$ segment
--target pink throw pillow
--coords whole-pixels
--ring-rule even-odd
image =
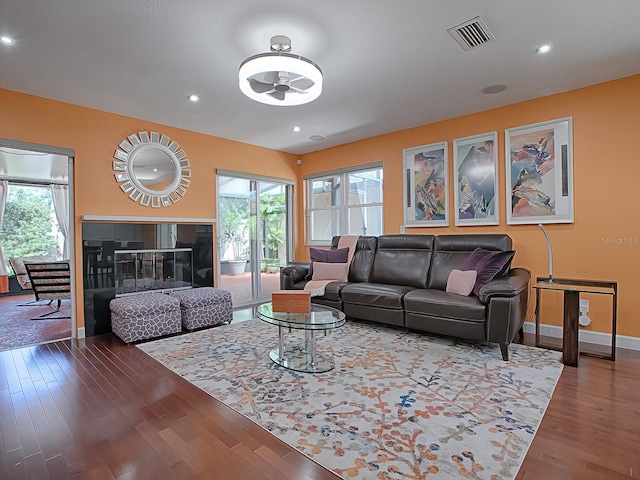
[[[313,273],[312,280],[330,280],[346,282],[348,277],[348,268],[350,266],[346,263],[315,263]]]
[[[473,270],[462,271],[454,269],[449,275],[446,287],[446,291],[448,292],[466,296],[469,296],[473,290],[477,276],[477,271]]]

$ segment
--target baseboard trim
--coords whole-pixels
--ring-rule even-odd
[[[85,327],[80,327],[78,328],[77,329],[77,337],[78,339],[82,339],[85,338]]]
[[[581,342],[607,346],[611,346],[611,334],[607,333],[589,331],[585,330],[580,330],[579,334],[579,338]],[[632,350],[640,351],[640,338],[621,335],[616,335],[616,347]],[[562,327],[550,325],[540,324],[540,335],[556,338],[562,338]],[[535,334],[535,323],[531,322],[524,322],[524,333]]]

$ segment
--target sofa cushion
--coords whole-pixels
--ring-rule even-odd
[[[474,296],[464,296],[435,289],[414,289],[406,294],[404,298],[405,311],[430,316],[434,316],[476,322],[486,322],[486,306],[479,301],[478,297]]]
[[[314,263],[346,263],[348,258],[349,248],[336,249],[328,250],[315,248],[311,247],[310,250],[310,258],[311,262],[308,273],[305,279],[309,280],[313,278],[313,273]]]
[[[512,260],[516,251],[510,250],[499,252],[494,252],[481,248],[476,248],[466,260],[462,268],[464,270],[475,270],[477,273],[476,281],[472,292],[477,296],[481,288],[492,280],[504,276],[509,269]]]
[[[367,282],[369,279],[373,263],[375,252],[377,248],[378,237],[374,236],[359,236],[355,251],[350,264],[349,277],[349,282]],[[332,239],[331,248],[336,249],[339,242],[340,236],[334,236]]]
[[[435,238],[428,283],[426,288],[435,288],[441,290],[445,290],[449,275],[453,269],[464,270],[469,270],[473,268],[463,268],[464,263],[474,250],[479,247],[491,251],[498,252],[511,249],[512,242],[510,236],[503,234],[466,234],[464,235],[440,235]]]
[[[324,296],[320,297],[313,297],[315,298],[319,298],[332,301],[333,302],[341,302],[341,292],[344,287],[350,283],[346,282],[331,282],[325,286]]]
[[[403,309],[403,296],[414,288],[405,286],[371,283],[366,282],[364,283],[351,283],[344,287],[341,292],[341,296],[344,303],[371,305],[382,308]]]
[[[370,279],[372,283],[408,286],[425,289],[429,270],[434,239],[434,235],[407,235],[383,235],[378,238],[378,245],[375,255]]]

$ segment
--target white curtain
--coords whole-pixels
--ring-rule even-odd
[[[69,229],[69,204],[68,185],[63,185],[51,184],[51,189],[54,208],[59,227],[64,238],[63,259],[69,259],[71,250],[70,246]]]
[[[0,232],[2,229],[2,225],[7,198],[8,192],[8,181],[4,180],[0,180]],[[7,275],[7,271],[6,269],[4,255],[3,256],[1,241],[0,243],[0,275]]]

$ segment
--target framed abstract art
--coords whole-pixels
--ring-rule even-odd
[[[572,223],[574,218],[572,141],[572,117],[559,119],[505,130],[506,147],[507,219],[507,224]]]
[[[420,227],[449,226],[448,209],[448,156],[447,141],[403,150],[404,182],[404,226]]]
[[[477,225],[499,225],[499,209],[498,202],[499,198],[497,184],[498,173],[497,142],[497,131],[453,140],[454,182],[454,220],[456,226]]]

